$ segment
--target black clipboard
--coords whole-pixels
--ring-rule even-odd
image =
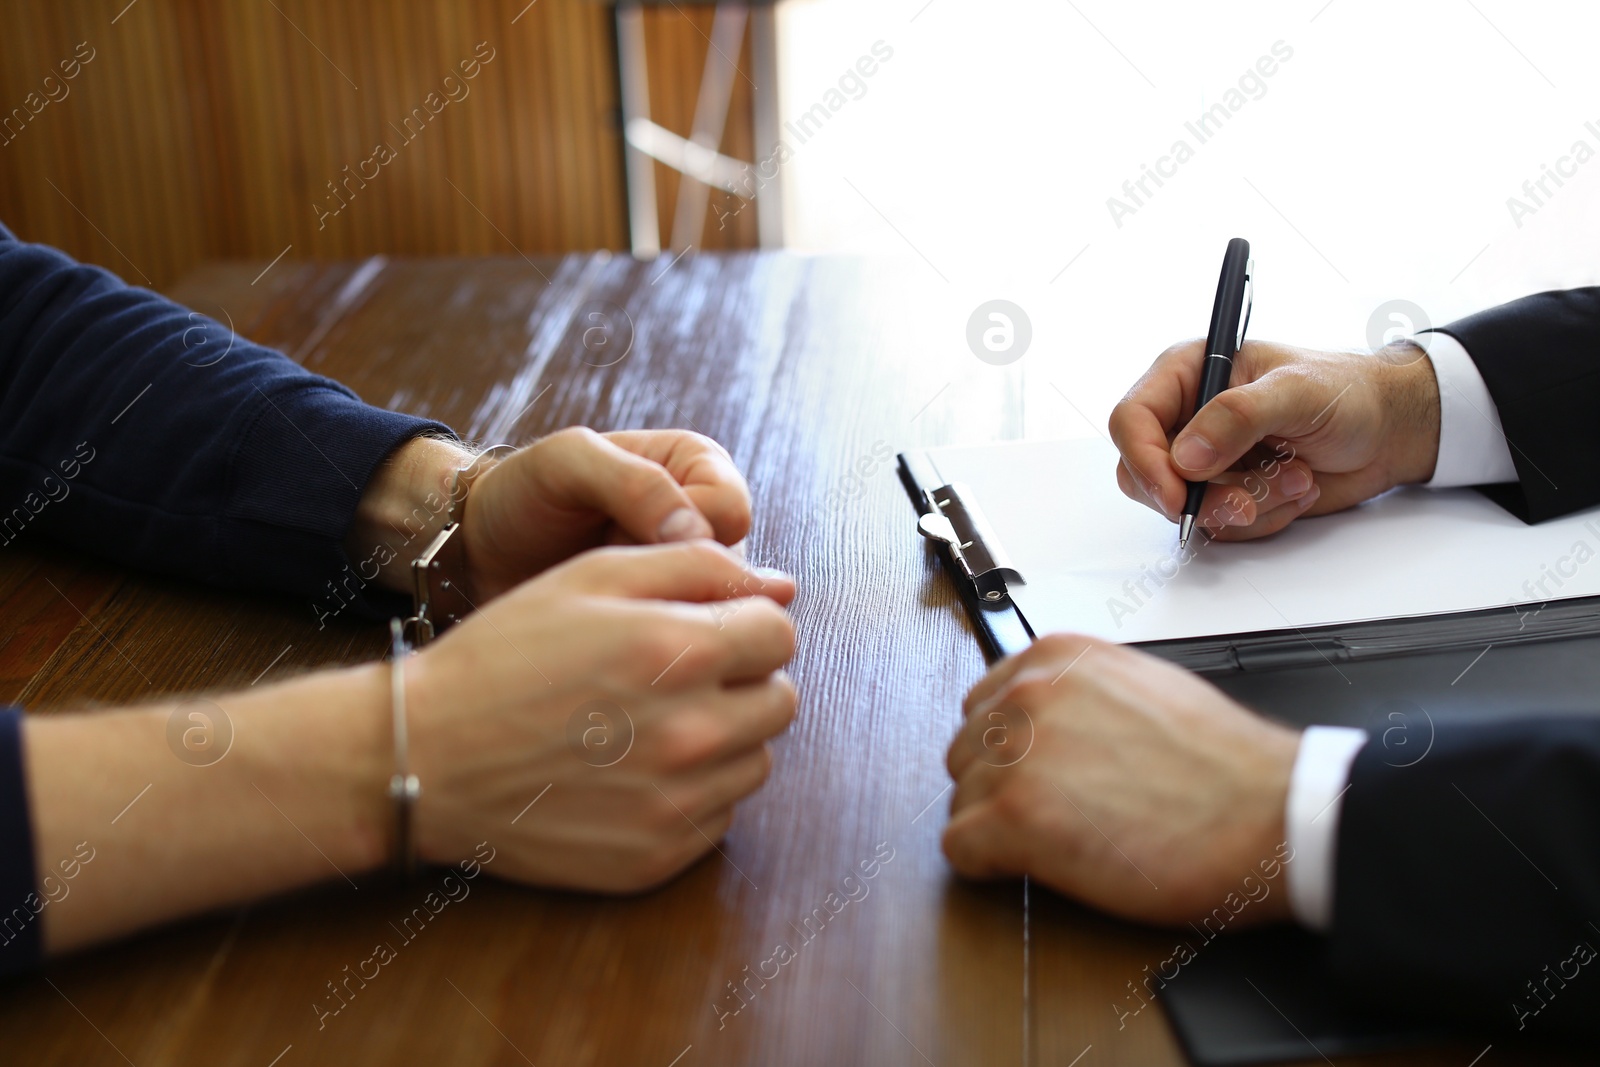
[[[1017,576],[970,490],[960,485],[940,485],[936,470],[925,453],[913,452],[899,455],[899,474],[918,512],[918,527],[935,545],[970,616],[987,657],[993,661],[1027,648],[1036,637],[1007,591],[1006,583]],[[928,516],[943,514],[957,540],[953,542],[927,534]]]
[[[1600,638],[1600,595],[1402,618],[1138,643],[1136,647],[1206,676],[1347,664],[1373,659],[1481,649],[1488,645],[1505,648],[1559,640]],[[899,475],[917,511],[920,531],[934,542],[971,616],[985,651],[991,660],[1023,650],[1036,635],[1007,590],[1008,582],[1026,579],[1009,563],[1001,539],[984,516],[980,491],[962,483],[944,484],[931,457],[924,451],[899,453]],[[931,533],[925,515],[946,511],[957,543]]]

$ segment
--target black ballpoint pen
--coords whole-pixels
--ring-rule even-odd
[[[1234,356],[1242,345],[1253,302],[1253,263],[1248,242],[1240,237],[1229,241],[1222,267],[1209,328],[1195,409],[1196,413],[1227,388],[1230,382]],[[1190,481],[1180,523],[1179,549],[1186,547],[1203,504],[1207,483]]]

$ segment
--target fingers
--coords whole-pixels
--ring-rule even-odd
[[[682,487],[701,515],[710,522],[715,538],[725,544],[734,544],[748,535],[751,522],[751,500],[747,483],[724,448],[712,439],[694,432],[679,430],[623,431],[607,433],[605,437],[628,451],[660,464]]]
[[[609,866],[600,877],[590,880],[579,880],[572,883],[579,888],[619,893],[636,893],[654,889],[666,884],[703,858],[729,832],[734,816],[734,808],[729,806],[696,820],[682,818],[682,829],[670,841],[657,843],[642,856],[631,857],[633,870],[627,863]],[[675,813],[670,817],[677,818],[680,813]]]
[[[1277,533],[1312,508],[1320,499],[1322,492],[1319,486],[1313,485],[1311,489],[1297,500],[1291,500],[1252,514],[1249,522],[1222,527],[1212,534],[1215,539],[1225,541],[1239,541],[1256,539]]]
[[[988,702],[977,707],[953,740],[947,752],[947,770],[958,785],[958,795],[981,794],[989,786],[992,775],[984,768],[1001,769],[1016,765],[1031,750],[1035,728],[1034,719],[1020,703],[1005,698],[1008,689]],[[1039,678],[1041,684],[1048,685],[1051,675],[1034,670],[1020,673],[1017,679]]]
[[[619,634],[609,657],[614,678],[637,687],[663,693],[680,692],[710,683],[727,684],[764,680],[792,658],[795,640],[793,625],[784,609],[765,597],[753,597],[702,606],[669,602],[640,603],[624,601],[614,606],[610,627]]]
[[[1040,638],[1025,650],[1000,661],[972,688],[963,704],[964,713],[970,716],[977,707],[989,700],[1023,670],[1035,666],[1054,666],[1057,671],[1070,668],[1093,647],[1104,643],[1089,637],[1067,633],[1053,633]]]
[[[734,805],[757,791],[766,781],[771,771],[772,761],[770,752],[764,744],[733,758],[686,775],[681,775],[658,782],[658,786],[671,802],[695,825],[703,828],[708,821],[731,810]]]
[[[1228,469],[1268,437],[1290,437],[1310,426],[1338,397],[1321,388],[1317,379],[1308,375],[1279,372],[1228,389],[1202,408],[1172,442],[1171,457],[1180,474],[1190,480],[1208,480]]]
[[[1124,493],[1140,503],[1145,503],[1173,520],[1182,506],[1185,489],[1182,474],[1173,466],[1168,436],[1192,410],[1198,385],[1203,342],[1197,340],[1176,344],[1163,353],[1112,412],[1108,427],[1111,438],[1121,454],[1118,477]]]
[[[953,814],[943,834],[942,847],[953,868],[964,877],[982,879],[1020,875],[1029,871],[1030,842],[1018,824],[998,818],[992,804],[980,801]]]
[[[1028,649],[1000,660],[970,690],[962,705],[964,715],[970,716],[973,710],[989,699],[996,693],[1027,665],[1029,653],[1038,647],[1036,643]]]
[[[1169,492],[1167,488],[1158,487],[1156,483],[1133,473],[1126,458],[1120,458],[1117,466],[1116,475],[1120,490],[1130,499],[1150,507],[1170,521],[1177,521],[1172,502],[1182,503],[1176,492]]]
[[[696,602],[701,603],[737,597],[761,596],[786,605],[795,595],[795,584],[791,577],[773,570],[751,568],[746,562],[713,541],[699,541],[680,544],[598,549],[566,563],[561,569],[566,579],[579,582],[591,592],[634,598]]]
[[[968,717],[947,751],[947,770],[963,789],[968,785],[963,780],[979,761],[992,767],[1013,766],[1030,750],[1037,725],[1020,701],[1005,700],[1011,694],[1051,698],[1068,675],[1096,653],[1114,650],[1098,639],[1070,633],[1054,633],[1038,639],[1031,647],[1000,662],[971,689],[962,707]],[[1069,688],[1060,687],[1059,696],[1064,700]]]
[[[1165,430],[1152,411],[1141,407],[1128,407],[1126,402],[1114,409],[1110,426],[1113,441],[1121,453],[1118,470],[1119,482],[1125,494],[1138,502],[1147,504],[1170,519],[1175,517],[1182,505],[1186,488],[1183,477],[1173,466]]]
[[[596,510],[608,516],[637,543],[647,544],[713,537],[715,531],[711,522],[700,512],[692,496],[662,464],[627,449],[613,439],[583,428],[574,428],[551,435],[533,447],[542,455],[532,476],[552,481],[555,497],[575,507]]]
[[[719,688],[690,706],[674,708],[640,727],[641,744],[647,744],[656,763],[669,775],[686,775],[760,751],[763,743],[782,733],[792,722],[797,705],[797,693],[787,676],[779,672],[761,681]]]
[[[708,644],[717,654],[713,669],[716,677],[725,682],[762,680],[785,664],[793,657],[795,642],[793,623],[784,609],[765,597],[750,597],[711,605],[703,629]]]

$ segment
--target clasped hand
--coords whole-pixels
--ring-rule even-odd
[[[772,765],[766,742],[786,728],[796,710],[796,692],[780,669],[793,653],[794,631],[784,609],[796,592],[788,576],[749,567],[730,549],[750,528],[750,492],[725,450],[700,434],[668,430],[601,434],[582,428],[559,431],[475,473],[461,523],[477,610],[407,664],[413,768],[425,786],[415,821],[421,856],[444,864],[471,854],[476,842],[491,834],[504,875],[536,884],[628,892],[659,883],[709,851],[730,825],[735,804],[760,786]],[[470,457],[448,442],[421,439],[402,449],[383,477],[398,495],[445,491]],[[373,517],[397,510],[374,502]]]

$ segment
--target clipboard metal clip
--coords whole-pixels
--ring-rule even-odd
[[[1022,576],[1009,561],[998,539],[968,489],[960,483],[951,484],[923,491],[929,509],[919,517],[918,530],[926,538],[944,544],[964,577],[972,582],[980,601],[986,606],[999,606],[1009,602],[1008,581],[1023,582]]]

